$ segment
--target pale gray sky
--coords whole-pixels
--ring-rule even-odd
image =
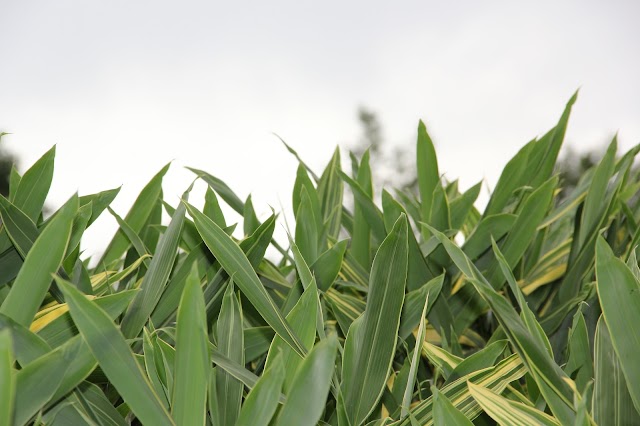
[[[0,1],[0,129],[14,133],[5,139],[8,147],[20,156],[22,171],[54,144],[58,144],[56,171],[49,203],[57,205],[77,190],[84,194],[124,185],[113,207],[123,215],[147,180],[166,162],[176,159],[164,185],[168,200],[174,203],[193,177],[181,167],[185,165],[202,168],[227,181],[243,197],[252,192],[258,212],[267,215],[268,205],[289,207],[296,162],[270,133],[278,133],[318,170],[325,164],[335,145],[358,140],[357,107],[364,104],[380,114],[387,140],[413,147],[418,118],[424,119],[436,142],[442,172],[451,178],[460,177],[463,189],[482,179],[492,186],[504,164],[525,142],[554,125],[574,89],[581,88],[566,140],[578,149],[603,145],[617,129],[624,149],[640,141],[640,1],[437,1],[315,1],[226,2],[166,1]],[[84,246],[90,251],[100,249],[117,227],[107,214],[89,232]]]

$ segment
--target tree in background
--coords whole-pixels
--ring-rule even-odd
[[[375,193],[380,194],[381,187],[388,185],[417,193],[417,171],[414,161],[414,152],[405,145],[401,147],[394,147],[389,150],[383,136],[383,129],[377,114],[366,107],[359,107],[358,112],[358,118],[362,131],[361,137],[351,151],[359,158],[369,148],[372,169],[378,171],[374,177]]]
[[[9,192],[9,183],[12,166],[17,162],[14,156],[3,149],[2,142],[2,137],[8,133],[0,132],[0,194],[7,196]]]

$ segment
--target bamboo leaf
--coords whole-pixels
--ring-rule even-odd
[[[433,399],[433,406],[434,414],[433,412],[434,424],[436,426],[447,426],[451,425],[468,426],[474,425],[471,421],[451,403],[448,398],[441,393],[437,388],[432,387]]]
[[[301,340],[307,349],[312,348],[316,335],[316,320],[318,303],[317,289],[313,280],[296,304],[286,317],[287,321],[292,325],[292,329]],[[286,367],[283,388],[283,393],[287,394],[295,377],[297,368],[303,360],[300,356],[279,337],[275,336],[270,347],[265,364],[267,368],[271,365],[275,358],[281,358],[281,360]]]
[[[429,294],[428,292],[423,305],[422,313],[420,317],[420,322],[416,336],[416,341],[411,358],[409,374],[402,402],[401,417],[406,417],[409,412],[409,408],[412,400],[415,383],[417,376],[417,370],[420,357],[422,344],[424,341],[426,333],[425,321],[426,317],[429,298]]]
[[[596,248],[596,274],[598,295],[605,322],[609,331],[612,344],[618,357],[620,365],[625,377],[629,391],[636,410],[640,411],[640,365],[637,361],[637,355],[640,351],[640,335],[629,331],[629,324],[640,324],[640,285],[631,271],[620,259],[616,258],[604,238],[598,237]]]
[[[88,300],[72,285],[59,278],[56,280],[64,295],[75,323],[99,364],[101,368],[127,404],[135,414],[142,422],[157,425],[175,425],[158,397],[153,390],[139,363],[137,362],[123,336],[115,326],[107,314]]]
[[[257,382],[255,386],[247,396],[243,404],[237,423],[239,425],[266,426],[270,423],[278,405],[278,397],[280,393],[284,379],[285,373],[282,357],[276,356]]]
[[[169,168],[170,164],[167,164],[156,174],[142,190],[129,211],[124,220],[136,233],[140,232],[151,215],[156,202],[162,191],[162,180]],[[130,246],[130,242],[126,236],[119,230],[115,235],[98,263],[102,265],[109,265],[115,260],[120,259]]]
[[[628,389],[627,383],[612,343],[610,333],[601,315],[596,326],[594,349],[594,383],[592,412],[594,421],[599,425],[609,425],[618,426],[640,424],[640,414],[636,410]]]
[[[9,293],[0,308],[0,313],[8,316],[20,324],[27,326],[33,319],[47,292],[52,281],[51,275],[57,271],[62,262],[70,236],[73,219],[78,208],[78,202],[77,195],[74,195],[60,210],[56,216],[38,237],[26,256],[25,261]]]
[[[429,222],[432,208],[434,191],[439,182],[440,178],[434,145],[428,133],[424,123],[420,120],[418,128],[417,151],[417,169],[419,190],[421,199],[421,218],[423,222]]]
[[[55,144],[51,149],[44,154],[30,169],[26,171],[19,181],[19,185],[15,194],[11,201],[15,206],[21,210],[34,222],[36,222],[41,212],[52,181],[54,168],[54,162],[56,150]]]
[[[250,302],[274,330],[297,352],[303,356],[305,352],[304,347],[289,326],[261,283],[249,261],[238,245],[217,225],[213,221],[187,203],[187,208],[195,223],[197,228],[205,243],[228,274],[233,276],[237,285]]]
[[[319,180],[317,191],[321,204],[323,224],[326,223],[326,234],[328,238],[337,239],[340,230],[342,210],[343,186],[339,174],[341,170],[339,148],[336,148],[333,156]]]
[[[128,338],[136,337],[141,331],[157,304],[164,290],[173,266],[184,222],[186,207],[182,202],[173,216],[170,224],[161,239],[140,287],[140,291],[135,296],[122,321],[121,328],[123,335]],[[187,198],[191,187],[183,194],[183,198]]]
[[[503,426],[527,426],[531,425],[552,426],[560,426],[560,423],[552,417],[530,406],[517,402],[509,400],[481,386],[468,382],[468,385],[470,393],[486,413]]]
[[[370,414],[381,395],[387,379],[395,349],[406,283],[408,251],[407,240],[407,216],[402,215],[380,247],[373,263],[366,309],[362,317],[360,332],[347,336],[342,373],[343,380],[342,385],[347,413],[352,424],[359,424]]]
[[[312,426],[316,425],[324,409],[332,377],[338,344],[336,335],[332,334],[315,345],[299,367],[287,399],[278,416],[276,424],[283,425]]]
[[[40,410],[53,395],[60,384],[64,376],[68,365],[73,361],[62,348],[46,354],[29,363],[16,373],[15,378],[16,391],[15,396],[15,410],[13,418],[13,423],[17,425],[23,425]]]
[[[537,338],[533,335],[508,301],[494,289],[488,281],[458,247],[453,244],[445,235],[432,228],[429,228],[435,237],[442,243],[456,265],[470,281],[476,290],[488,304],[493,311],[510,341],[535,380],[556,418],[566,425],[574,422],[575,414],[573,403],[573,392],[569,384],[570,380],[554,361],[547,348],[540,345]]]
[[[176,423],[182,425],[204,425],[205,421],[207,389],[211,367],[208,346],[208,338],[204,299],[200,285],[198,271],[194,265],[186,281],[181,301],[178,309],[176,331],[175,383],[172,404],[172,415]]]
[[[14,362],[12,336],[9,330],[2,329],[0,332],[0,395],[3,395],[0,399],[0,424],[9,425],[11,423],[14,407],[16,388],[16,373],[13,367]]]
[[[226,290],[217,324],[218,339],[220,352],[239,365],[244,365],[243,322],[241,306],[234,292],[232,283],[230,283]],[[217,424],[222,426],[231,424],[235,424],[239,415],[242,397],[243,384],[224,370],[216,369],[217,409]]]

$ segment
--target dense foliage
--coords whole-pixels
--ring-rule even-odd
[[[640,239],[640,178],[632,166],[638,147],[617,158],[615,139],[599,163],[583,175],[573,191],[559,198],[562,182],[553,174],[575,95],[553,129],[525,145],[505,167],[484,211],[474,207],[481,184],[461,193],[457,183],[440,177],[434,146],[422,122],[418,128],[417,148],[418,196],[398,190],[374,196],[369,154],[351,157],[351,172],[342,171],[339,150],[319,177],[288,147],[300,162],[293,190],[295,229],[286,245],[273,240],[276,215],[260,222],[249,198],[244,202],[223,181],[204,171],[191,169],[208,187],[201,211],[190,204],[188,188],[177,206],[164,201],[161,187],[168,165],[150,180],[124,218],[108,207],[119,190],[73,197],[47,219],[41,214],[54,172],[53,148],[21,176],[12,172],[10,193],[0,201],[0,424],[183,425],[385,425],[543,425],[640,424],[640,332],[640,271],[634,249]],[[121,226],[99,260],[80,259],[82,233],[107,209]],[[239,214],[235,217],[223,214],[222,201]],[[355,199],[344,204],[345,192]],[[234,230],[242,218],[242,232]]]

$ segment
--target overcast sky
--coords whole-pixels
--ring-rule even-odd
[[[264,218],[270,206],[288,208],[297,163],[271,133],[279,134],[319,171],[337,145],[348,146],[360,138],[356,110],[361,104],[379,113],[387,141],[413,149],[418,119],[424,119],[437,146],[441,170],[449,179],[460,177],[463,189],[483,179],[492,187],[505,163],[524,143],[554,126],[572,92],[581,87],[567,135],[567,143],[582,150],[607,143],[617,129],[622,148],[627,149],[640,141],[640,4],[637,0],[581,1],[396,1],[392,2],[352,1],[202,1],[0,1],[0,129],[13,133],[2,141],[19,156],[22,172],[52,145],[57,144],[56,170],[49,203],[56,207],[78,189],[82,195],[124,185],[113,206],[123,216],[143,185],[168,161],[175,160],[164,185],[167,201],[174,203],[193,177],[182,166],[203,168],[228,182],[242,198],[253,192],[254,204]],[[84,246],[89,252],[105,245],[117,226],[107,214],[89,232]]]

